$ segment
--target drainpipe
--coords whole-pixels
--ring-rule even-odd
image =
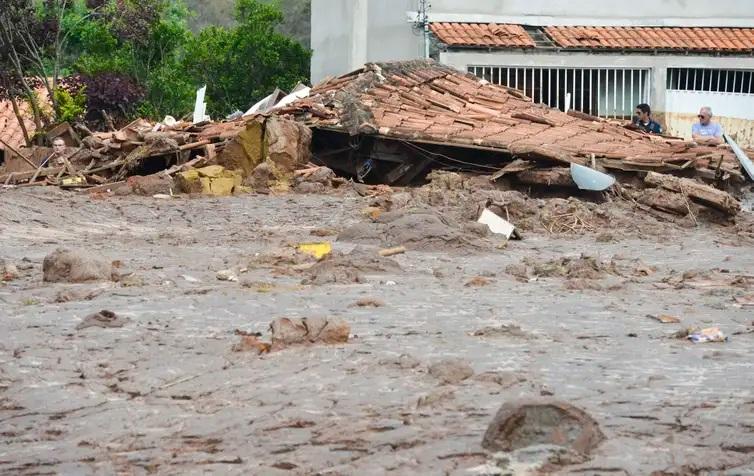
[[[428,17],[431,6],[428,0],[420,0],[419,5],[418,20],[423,29],[424,41],[424,59],[430,59],[430,38],[429,21]]]

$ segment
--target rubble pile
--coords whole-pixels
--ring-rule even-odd
[[[67,148],[66,154],[58,154],[48,148],[37,147],[28,152],[17,151],[16,157],[25,169],[0,175],[0,183],[7,185],[58,185],[64,188],[108,189],[117,194],[132,193],[142,195],[178,192],[223,196],[238,192],[267,191],[276,187],[287,189],[294,171],[309,165],[309,146],[311,135],[309,129],[295,122],[274,116],[259,115],[252,118],[218,123],[198,123],[178,122],[169,117],[157,124],[141,119],[135,121],[116,131],[91,133],[81,139],[70,126],[59,128],[57,137],[79,145]]]
[[[615,221],[609,210],[621,202],[642,213],[672,222],[676,216],[696,225],[700,217],[725,221],[742,209],[736,196],[748,180],[745,153],[726,136],[730,146],[702,146],[675,138],[641,133],[633,128],[573,111],[567,113],[535,103],[520,92],[428,60],[369,64],[342,77],[328,79],[311,89],[301,87],[282,99],[279,90],[240,117],[228,121],[192,123],[167,117],[159,124],[140,119],[112,132],[92,132],[81,126],[60,125],[46,135],[49,142],[59,138],[76,145],[63,154],[39,147],[10,156],[18,166],[0,177],[0,184],[25,186],[49,184],[98,192],[162,196],[178,193],[224,196],[238,193],[323,192],[350,182],[358,194],[376,197],[377,214],[410,206],[421,208],[456,205],[467,207],[461,221],[476,220],[484,209],[521,227],[555,234],[592,232]],[[485,228],[471,229],[433,211],[376,218],[377,227],[347,230],[345,235],[353,241],[375,241],[385,246],[472,243]],[[429,181],[431,186],[394,193],[365,189],[363,184],[412,185]],[[544,196],[550,200],[544,204],[531,202]]]
[[[313,88],[309,96],[279,110],[279,114],[287,114],[312,127],[314,156],[321,156],[328,166],[367,181],[401,185],[436,168],[451,168],[491,174],[490,180],[502,182],[501,187],[524,189],[535,187],[577,194],[610,189],[617,177],[626,198],[664,212],[682,215],[695,214],[697,206],[708,207],[728,216],[736,215],[741,206],[730,193],[737,190],[746,180],[738,159],[730,148],[701,146],[675,138],[649,135],[579,112],[564,112],[537,104],[516,90],[494,84],[430,61],[408,61],[389,63],[374,63],[340,77],[327,80]],[[395,161],[396,154],[401,154],[406,160]]]

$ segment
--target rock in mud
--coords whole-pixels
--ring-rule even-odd
[[[127,187],[118,190],[130,190],[130,193],[143,196],[152,196],[156,194],[170,194],[175,187],[173,180],[170,176],[161,173],[144,176],[132,176],[127,179]],[[117,194],[123,194],[121,191]]]
[[[18,278],[19,274],[19,270],[14,264],[6,262],[4,259],[0,259],[0,280],[5,281],[10,281]]]
[[[447,216],[443,215],[432,209],[417,208],[406,208],[383,213],[372,218],[374,222],[370,223],[358,223],[342,231],[338,237],[338,241],[374,244],[384,247],[391,247],[404,246],[409,249],[434,250],[469,246],[476,247],[483,246],[475,229],[469,230]]]
[[[429,374],[436,378],[445,384],[457,384],[473,376],[474,375],[474,371],[467,361],[460,359],[447,359],[434,364],[429,367]]]
[[[375,308],[382,307],[385,305],[384,301],[378,299],[372,298],[361,298],[355,302],[353,306],[358,307],[373,307]]]
[[[232,352],[254,352],[258,354],[268,353],[271,348],[270,344],[259,340],[259,337],[255,335],[242,335],[240,342],[232,347]]]
[[[563,447],[585,457],[589,455],[605,438],[596,421],[588,413],[568,403],[549,399],[543,400],[511,402],[503,405],[490,423],[483,439],[482,446],[489,451],[511,451],[538,445],[553,445]]]
[[[106,280],[113,280],[114,270],[111,262],[90,252],[66,249],[61,248],[46,256],[43,262],[43,281],[48,282],[64,282],[77,283],[89,281]]]
[[[401,271],[400,265],[394,261],[363,249],[358,248],[347,254],[332,253],[312,266],[308,271],[308,277],[303,280],[303,284],[319,285],[333,283],[342,284],[361,283],[366,281],[366,275],[371,274],[396,273]]]
[[[55,297],[54,302],[58,303],[62,303],[74,301],[92,300],[103,292],[103,289],[65,289],[58,292]]]
[[[417,249],[438,248],[471,245],[475,244],[476,235],[462,230],[460,226],[445,217],[432,212],[403,213],[399,212],[383,214],[379,220],[386,224],[385,233],[385,245],[390,246],[402,245]]]
[[[294,184],[294,191],[301,193],[322,193],[327,189],[333,187],[333,182],[336,178],[336,175],[332,169],[323,166],[318,168],[308,175],[296,177]]]
[[[488,371],[474,376],[474,381],[484,382],[498,385],[503,388],[509,388],[526,381],[526,377],[511,371]]]
[[[270,325],[272,336],[272,351],[296,345],[319,344],[336,344],[347,343],[350,335],[350,326],[346,321],[336,318],[304,318],[300,319],[290,318],[277,318]]]
[[[102,310],[84,318],[76,327],[77,330],[81,330],[89,327],[112,328],[116,328],[123,327],[129,320],[128,318],[122,317],[109,310]]]
[[[394,367],[405,370],[414,369],[420,365],[420,361],[414,357],[408,354],[401,354],[399,357],[393,358],[383,359],[379,361],[379,365],[382,366]]]
[[[489,279],[481,276],[477,276],[469,280],[465,285],[465,287],[482,287],[490,285],[493,282]]]

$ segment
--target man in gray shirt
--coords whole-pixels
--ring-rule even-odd
[[[699,114],[698,113],[699,122],[692,125],[692,136],[694,141],[700,144],[707,145],[717,145],[723,143],[723,132],[720,124],[711,122],[712,117],[713,115],[710,107],[706,106],[701,108]]]

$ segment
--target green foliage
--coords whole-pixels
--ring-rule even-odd
[[[272,91],[276,87],[289,91],[297,82],[308,80],[310,52],[297,42],[277,32],[276,28],[283,20],[282,12],[276,7],[254,0],[236,0],[236,26],[229,28],[211,26],[204,29],[187,43],[184,62],[187,74],[200,84],[208,84],[208,106],[211,114],[225,115],[237,109],[243,110]]]
[[[72,93],[58,86],[53,93],[55,97],[57,106],[56,117],[58,122],[70,122],[81,119],[86,114],[86,102],[87,100],[84,86],[74,93]]]
[[[222,117],[238,109],[244,110],[277,87],[287,91],[298,82],[308,80],[310,53],[301,43],[281,33],[284,17],[277,0],[235,0],[235,21],[228,26],[209,26],[194,34],[187,25],[192,15],[181,0],[30,0],[12,0],[34,5],[33,15],[39,22],[56,20],[61,12],[60,22],[47,30],[49,38],[59,28],[64,40],[60,56],[51,54],[46,60],[64,75],[80,75],[92,86],[87,104],[84,89],[59,88],[54,92],[56,121],[73,120],[85,116],[88,103],[96,118],[103,107],[116,115],[137,114],[161,119],[166,114],[181,117],[193,110],[195,90],[206,84],[209,114],[214,117]],[[106,86],[111,78],[128,78],[134,86],[121,86],[110,95]],[[127,104],[134,88],[143,92],[138,99]],[[309,0],[301,0],[303,8],[308,8]]]

